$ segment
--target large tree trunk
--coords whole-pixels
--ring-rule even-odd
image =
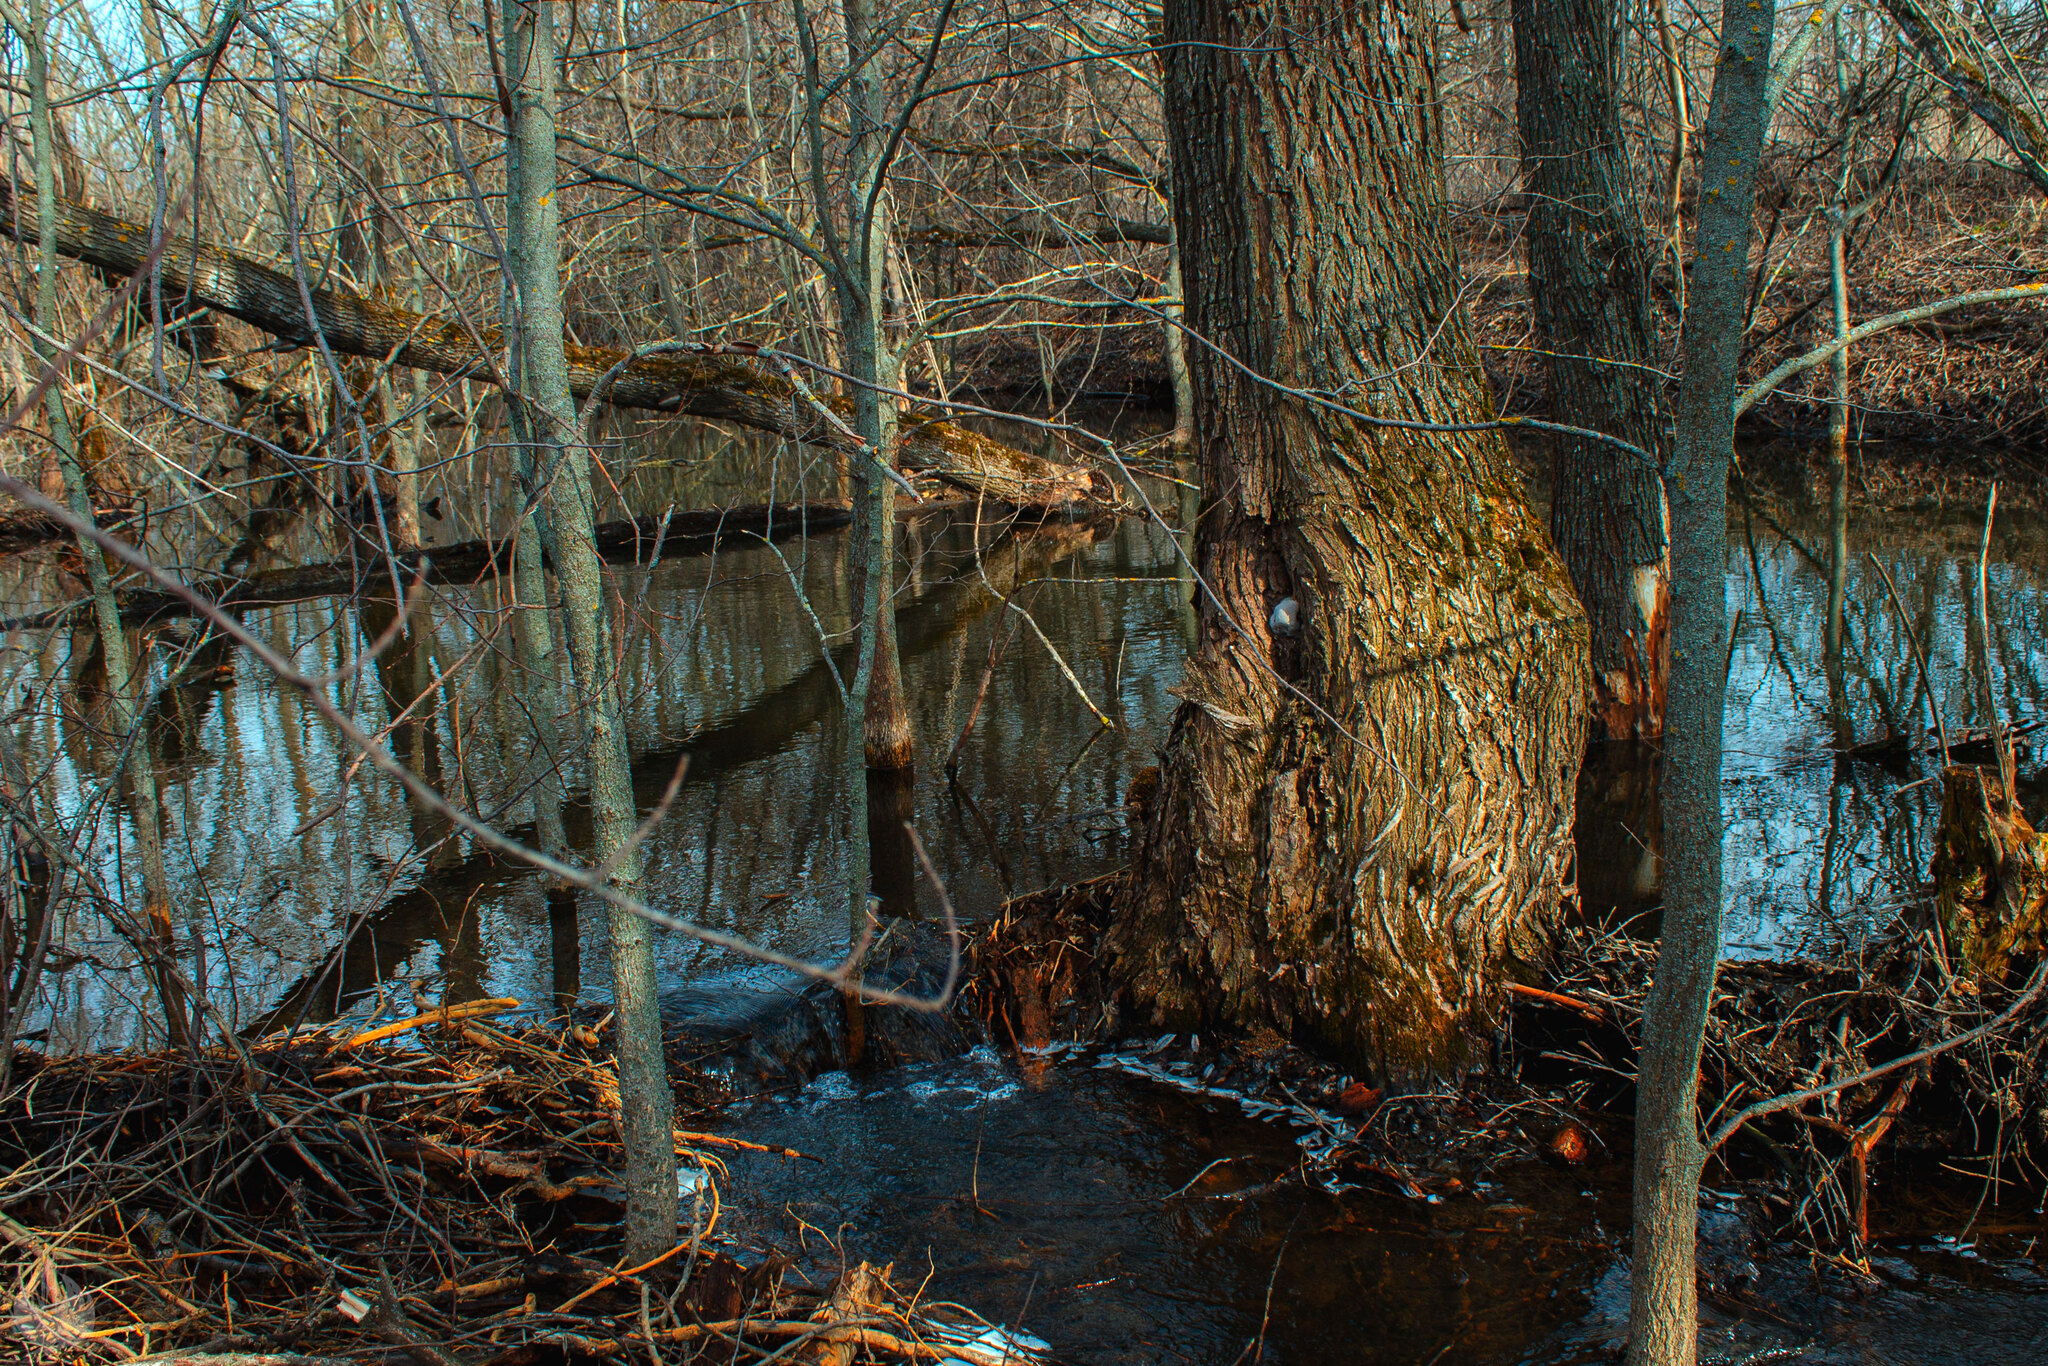
[[[846,399],[826,398],[837,420],[824,417],[766,364],[739,354],[704,356],[660,355],[631,360],[605,392],[612,405],[728,421],[845,454],[858,455],[861,443],[847,434],[854,408]],[[1108,474],[1084,466],[1064,464],[1012,448],[922,410],[904,414],[895,451],[900,468],[928,475],[990,502],[1040,509],[1125,509],[1129,502]],[[311,290],[314,318],[331,351],[449,375],[490,377],[484,357],[502,349],[500,334],[370,301],[331,284]],[[237,252],[169,237],[160,258],[163,294],[230,315],[284,340],[310,343],[313,337],[297,284],[290,275]],[[76,203],[58,200],[53,211],[56,248],[62,254],[118,276],[134,276],[148,261],[150,229]],[[627,355],[605,348],[564,346],[564,361],[571,393],[580,400]],[[0,233],[33,244],[40,231],[38,216],[0,179]]]
[[[1397,1075],[1459,1066],[1473,1029],[1488,1019],[1503,969],[1539,956],[1569,863],[1573,788],[1585,727],[1585,623],[1567,578],[1496,434],[1427,432],[1368,425],[1275,386],[1317,391],[1383,418],[1444,425],[1487,417],[1487,392],[1458,301],[1459,272],[1446,221],[1431,12],[1330,0],[1168,0],[1165,73],[1188,324],[1214,345],[1193,349],[1196,448],[1211,503],[1197,534],[1201,640],[1189,663],[1123,917],[1106,944],[1133,1005],[1169,1027],[1269,1028]],[[1285,598],[1299,604],[1299,635],[1275,634],[1270,619]],[[1255,380],[1213,348],[1275,382]]]
[[[1630,186],[1617,97],[1627,8],[1618,0],[1514,0],[1516,71],[1525,186],[1530,202],[1527,230],[1529,279],[1540,347],[1547,353],[1549,409],[1558,420],[1615,436],[1661,456],[1669,444],[1654,369],[1648,250]],[[1554,447],[1551,531],[1589,618],[1596,737],[1652,738],[1662,733],[1668,664],[1669,565],[1666,509],[1659,472],[1644,462],[1594,440],[1559,435]]]

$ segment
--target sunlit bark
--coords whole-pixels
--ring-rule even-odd
[[[1585,724],[1585,623],[1568,581],[1496,435],[1371,427],[1285,387],[1331,396],[1380,418],[1441,425],[1486,417],[1490,404],[1458,299],[1458,268],[1446,221],[1432,14],[1398,5],[1177,0],[1166,7],[1165,77],[1188,325],[1209,344],[1193,349],[1195,447],[1209,501],[1196,536],[1202,640],[1190,660],[1113,954],[1135,1011],[1166,1026],[1269,1028],[1393,1073],[1457,1068],[1473,1032],[1490,1019],[1502,973],[1540,956],[1568,866],[1573,785]],[[1298,635],[1270,626],[1285,599],[1297,606]]]

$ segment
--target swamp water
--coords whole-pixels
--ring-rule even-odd
[[[1626,1165],[1525,1169],[1440,1205],[1294,1188],[1231,1199],[1292,1165],[1294,1131],[1085,1064],[1017,1063],[982,1047],[963,1057],[862,1076],[839,1072],[734,1107],[715,1122],[735,1136],[797,1148],[822,1162],[736,1158],[734,1226],[802,1254],[801,1266],[828,1276],[841,1258],[896,1262],[896,1279],[1048,1339],[1063,1362],[1572,1361],[1599,1357],[1626,1318]],[[352,759],[301,700],[175,625],[158,628],[158,660],[194,659],[157,705],[165,846],[212,1007],[235,1026],[410,1013],[415,1001],[510,995],[536,1009],[603,1002],[608,980],[601,914],[546,898],[533,877],[484,853]],[[920,519],[902,541],[912,571],[898,601],[906,687],[924,760],[909,811],[963,915],[987,914],[1005,895],[1115,867],[1124,849],[1123,788],[1160,742],[1192,621],[1169,533],[1134,519],[1110,530],[1058,525],[992,545],[989,530]],[[646,899],[671,913],[799,956],[834,961],[850,941],[842,889],[844,724],[818,630],[843,622],[850,588],[834,535],[620,568],[616,583],[637,622],[621,661],[642,802],[651,807],[685,763],[681,790],[647,844]],[[1727,584],[1741,621],[1731,654],[1727,744],[1729,954],[1789,954],[1882,926],[1924,881],[1939,796],[1925,755],[1882,766],[1837,759],[1822,652],[1827,582],[1791,537],[1737,512]],[[2048,1358],[2048,1223],[2029,1210],[1892,1188],[1880,1165],[1877,1210],[1892,1221],[1870,1280],[1773,1259],[1706,1306],[1717,1351],[1808,1348],[1807,1360],[2036,1362]],[[334,671],[329,697],[390,735],[399,756],[476,810],[525,835],[530,685],[508,666],[492,588],[436,589],[394,649],[364,657],[393,619],[391,603],[313,601],[245,614],[248,624],[308,668]],[[1912,637],[1928,646],[1932,692],[1955,729],[1978,721],[1964,666],[1977,526],[1964,510],[1856,522],[1853,536],[1891,570],[1906,621],[1865,559],[1852,567],[1842,702],[1857,737],[1927,722]],[[1583,784],[1579,875],[1589,914],[1639,912],[1656,902],[1654,769],[1634,754],[1592,765]],[[19,745],[61,813],[97,791],[108,757],[65,693],[94,668],[82,633],[6,661]],[[125,944],[80,922],[41,1003],[48,1048],[112,1047],[150,1041],[156,1005]],[[2036,535],[1993,537],[1992,650],[2000,706],[2019,719],[2048,715],[2048,594]],[[745,1015],[793,988],[787,974],[666,934],[660,949],[672,1012]],[[877,844],[878,892],[897,909],[936,906],[898,844]],[[971,714],[954,786],[939,767]],[[2047,795],[2038,765],[2025,765],[2032,805]],[[59,591],[25,578],[17,602]]]

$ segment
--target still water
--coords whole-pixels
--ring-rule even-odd
[[[898,1275],[1046,1338],[1070,1361],[1566,1361],[1597,1356],[1625,1314],[1625,1171],[1520,1172],[1474,1198],[1436,1206],[1298,1191],[1230,1199],[1291,1164],[1291,1133],[1081,1066],[1026,1069],[988,1052],[869,1077],[836,1072],[734,1110],[720,1124],[821,1157],[824,1165],[739,1161],[740,1220],[828,1272],[844,1255],[898,1263]],[[605,934],[595,907],[550,902],[530,875],[487,854],[351,756],[303,699],[181,622],[152,629],[163,808],[157,815],[193,972],[221,1018],[237,1029],[410,1008],[414,1000],[509,995],[542,1010],[606,996]],[[962,913],[985,914],[1006,895],[1115,867],[1124,849],[1123,790],[1160,742],[1192,621],[1170,526],[1057,526],[1014,532],[945,514],[910,520],[896,605],[907,692],[923,758],[909,812]],[[1832,700],[1821,658],[1828,585],[1808,553],[1823,529],[1736,515],[1727,590],[1740,622],[1729,658],[1726,782],[1730,955],[1795,954],[1883,926],[1922,884],[1939,796],[1924,754],[1880,766],[1836,757],[1836,738],[1927,726],[1927,694],[1956,730],[1982,721],[1967,671],[1977,526],[1965,508],[1858,520],[1853,541],[1889,571],[1897,602],[1866,558],[1849,575],[1844,685]],[[833,665],[851,588],[837,535],[826,534],[619,567],[614,587],[629,623],[619,663],[643,806],[683,773],[679,794],[647,842],[646,899],[669,912],[797,956],[833,960],[850,941],[842,883],[849,772]],[[548,696],[514,667],[497,584],[434,588],[391,650],[367,649],[395,620],[390,601],[304,602],[244,614],[255,633],[329,680],[326,693],[455,799],[523,836],[539,771],[523,712]],[[2048,1349],[2037,1217],[2010,1210],[1980,1247],[1939,1243],[1965,1225],[1969,1210],[1900,1229],[1876,1283],[1769,1263],[1741,1299],[1710,1307],[1729,1352],[1808,1345],[1812,1360],[2039,1360]],[[0,665],[17,746],[50,809],[68,818],[102,797],[109,743],[94,728],[89,637],[17,638]],[[1582,787],[1579,876],[1588,914],[1637,913],[1656,904],[1654,755],[1624,754],[1590,766]],[[149,1044],[157,1011],[131,950],[81,909],[39,1007],[48,1048]],[[2042,716],[2048,619],[2037,536],[1996,534],[1989,568],[1994,691],[2009,717]],[[814,467],[701,444],[646,463],[620,496],[638,510],[831,495]],[[661,937],[662,970],[675,1000],[749,1002],[788,991],[788,976],[680,936]],[[10,612],[63,597],[60,568],[15,563]],[[884,849],[881,894],[930,912],[934,894]],[[106,822],[91,855],[111,883],[134,837],[127,814]],[[493,500],[472,495],[437,533],[444,542],[492,529],[466,512]],[[319,557],[288,535],[267,551],[281,561]],[[957,783],[939,771],[957,742]]]

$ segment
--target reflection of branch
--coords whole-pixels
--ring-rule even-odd
[[[852,973],[857,958],[830,968],[782,954],[741,937],[696,924],[651,908],[611,884],[602,872],[576,867],[525,845],[452,804],[366,732],[310,678],[231,615],[203,599],[139,551],[84,521],[15,478],[0,474],[0,489],[31,507],[64,521],[72,530],[174,594],[185,598],[199,615],[251,653],[284,684],[294,690],[375,767],[398,782],[415,800],[491,849],[595,895],[610,904],[656,926],[856,992],[865,1000],[933,1013],[946,1007],[955,977],[950,973],[946,990],[938,998],[874,989],[860,984]],[[956,974],[959,951],[958,927],[948,918]]]
[[[1920,669],[1921,687],[1925,693],[1930,713],[1933,717],[1944,769],[1950,765],[1949,743],[1944,720],[1933,693],[1930,666],[1923,642],[1913,630],[1890,574],[1874,554],[1867,554],[1868,559],[1880,575],[1894,609],[1912,647]]]

